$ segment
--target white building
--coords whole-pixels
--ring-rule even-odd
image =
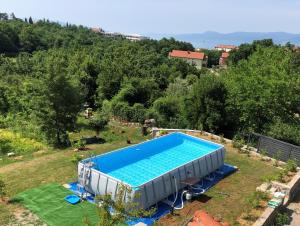
[[[234,49],[237,49],[237,46],[233,45],[220,45],[222,44],[215,46],[215,49],[221,51],[225,52],[229,52]]]

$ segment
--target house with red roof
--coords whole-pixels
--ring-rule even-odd
[[[221,44],[214,47],[216,48],[214,49],[225,52],[229,52],[234,49],[237,49],[237,46],[233,45],[223,45]]]
[[[169,52],[169,57],[172,58],[176,58],[181,59],[194,66],[198,69],[200,69],[207,64],[207,57],[204,53],[200,52],[187,51],[177,50],[171,50],[173,51]]]
[[[219,60],[219,66],[222,67],[226,67],[227,66],[227,62],[229,55],[229,53],[227,52],[223,52]]]

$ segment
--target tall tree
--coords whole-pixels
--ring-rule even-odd
[[[225,108],[226,104],[227,92],[225,85],[220,78],[216,77],[212,75],[208,75],[200,78],[194,85],[191,92],[187,97],[185,104],[185,113],[189,123],[190,128],[202,129],[213,132],[219,132],[224,126],[226,115]]]
[[[30,23],[28,24],[33,24],[33,20],[31,16],[30,15],[28,22]]]
[[[60,63],[61,62],[53,61],[48,66],[46,75],[33,83],[33,85],[39,87],[38,94],[34,100],[35,105],[34,108],[34,113],[38,120],[42,131],[45,135],[48,141],[55,146],[60,147],[69,145],[68,132],[74,129],[78,114],[81,108],[82,100],[81,89],[77,82],[70,79],[66,74],[66,72]]]

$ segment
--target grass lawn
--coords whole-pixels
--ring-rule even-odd
[[[191,217],[196,210],[203,209],[207,211],[214,216],[229,222],[233,225],[239,225],[237,218],[241,216],[241,214],[246,212],[251,208],[246,200],[249,195],[255,191],[256,187],[262,184],[262,176],[277,174],[278,169],[260,160],[251,158],[244,154],[240,154],[230,145],[226,144],[226,157],[225,162],[229,164],[237,166],[239,170],[231,175],[222,180],[217,184],[206,192],[205,195],[196,200],[191,203],[188,203],[183,210],[177,211],[175,216],[166,216],[159,221],[162,225],[177,226],[179,222],[183,222]],[[201,138],[210,140],[208,136],[202,136]],[[218,141],[213,140],[214,142]]]
[[[94,225],[96,225],[98,221],[97,211],[94,205],[88,202],[82,202],[78,204],[74,205],[67,203],[64,199],[64,197],[72,193],[61,185],[53,183],[41,186],[37,188],[27,190],[17,195],[14,199],[15,200],[23,205],[38,216],[41,220],[45,222],[49,225],[58,226],[84,226],[83,219],[85,217]]]
[[[276,173],[277,169],[259,160],[256,160],[239,153],[229,145],[226,145],[227,154],[226,163],[238,166],[240,170],[231,175],[220,182],[208,191],[205,195],[189,204],[181,211],[177,212],[177,216],[167,216],[161,219],[158,223],[169,226],[178,224],[188,217],[192,215],[195,210],[201,209],[205,209],[215,216],[235,224],[238,217],[249,208],[245,199],[262,183],[261,178],[266,175],[271,175]],[[7,187],[7,193],[9,197],[13,197],[19,193],[25,195],[24,191],[28,189],[35,188],[52,183],[62,184],[77,180],[76,164],[72,163],[71,159],[74,153],[70,148],[66,150],[55,150],[39,155],[34,155],[32,159],[26,158],[17,162],[11,163],[0,167],[0,173],[3,177]],[[112,123],[108,130],[100,134],[107,142],[99,145],[89,145],[91,151],[79,153],[86,157],[92,154],[99,154],[128,145],[126,141],[128,137],[134,143],[138,143],[148,138],[142,137],[140,129],[132,127],[130,128],[121,126],[117,123]],[[4,225],[8,223],[11,217],[20,206],[17,204],[4,204],[0,202],[0,225]],[[74,139],[82,136],[91,135],[92,131],[85,130],[80,133],[70,134]],[[83,219],[87,212],[77,212],[73,214],[76,218],[76,222],[83,222],[78,219]],[[51,212],[46,211],[45,217],[50,218],[57,218],[56,213],[51,216]],[[31,202],[24,202],[26,206]],[[42,214],[41,218],[46,220]],[[204,137],[206,140],[210,137]],[[90,211],[94,213],[95,209]],[[79,224],[73,224],[74,226]]]
[[[0,166],[0,173],[6,185],[6,192],[9,197],[13,197],[19,193],[29,189],[38,187],[50,183],[56,183],[63,184],[77,180],[77,164],[72,163],[71,159],[75,154],[72,149],[60,150],[52,150],[41,153],[33,153],[16,162]],[[131,127],[123,127],[116,123],[111,123],[108,129],[100,133],[100,136],[106,140],[106,143],[97,145],[89,145],[90,151],[77,153],[84,157],[88,157],[92,154],[100,154],[123,147],[128,145],[126,141],[130,139],[132,143],[138,143],[148,138],[141,135],[141,131],[139,128]],[[0,225],[4,225],[8,224],[12,215],[19,207],[19,205],[5,204],[0,202]],[[85,131],[71,134],[71,139],[76,139],[83,136],[94,135],[94,131],[83,130]]]

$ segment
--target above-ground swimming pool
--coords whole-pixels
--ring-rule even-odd
[[[110,193],[114,198],[121,183],[131,187],[133,195],[138,193],[140,194],[135,201],[139,203],[141,207],[147,208],[167,197],[175,192],[175,182],[180,189],[185,186],[179,182],[190,177],[196,177],[200,180],[204,177],[221,167],[224,163],[225,151],[224,146],[181,133],[177,132],[165,136],[141,143],[81,161],[78,166],[79,181],[84,185],[86,190],[94,194],[105,194]]]

